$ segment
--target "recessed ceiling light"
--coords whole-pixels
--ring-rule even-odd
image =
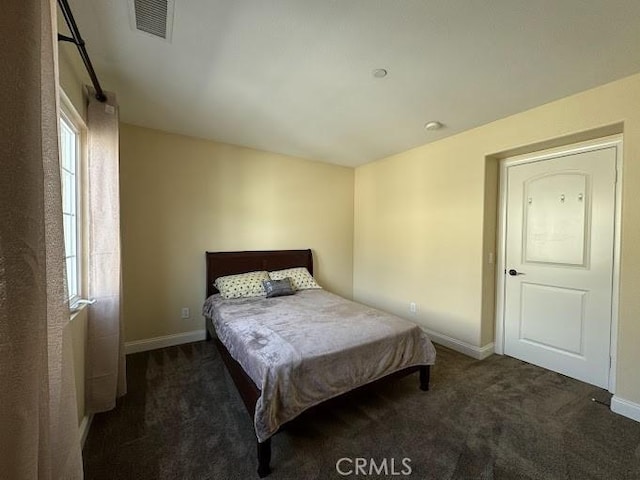
[[[424,127],[425,130],[432,131],[437,130],[443,127],[442,123],[438,121],[430,121],[425,124]]]
[[[388,72],[386,69],[378,68],[380,69],[377,69],[373,70],[372,75],[376,78],[383,78],[387,76]]]

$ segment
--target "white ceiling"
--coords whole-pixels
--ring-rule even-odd
[[[354,167],[640,71],[640,0],[254,0],[176,0],[173,35],[170,43],[131,29],[128,0],[73,0],[69,1],[103,86],[118,93],[122,121],[178,133]],[[441,120],[447,127],[437,132],[424,132],[423,125],[430,120]],[[388,77],[376,80],[371,73],[376,68],[389,69]]]

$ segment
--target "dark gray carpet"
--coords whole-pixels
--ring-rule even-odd
[[[374,458],[379,466],[384,458],[396,460],[395,473],[402,471],[401,459],[410,458],[411,476],[395,475],[387,478],[443,479],[640,479],[640,424],[610,412],[608,407],[591,401],[592,396],[608,402],[609,394],[599,389],[508,357],[495,356],[480,362],[439,346],[437,364],[432,370],[431,392],[419,391],[417,373],[389,385],[360,392],[296,420],[291,427],[273,437],[272,479],[386,478],[382,475],[339,476],[334,466],[340,458]],[[128,356],[128,393],[113,411],[95,416],[84,450],[85,478],[90,479],[195,479],[257,479],[253,426],[213,344],[201,342]]]

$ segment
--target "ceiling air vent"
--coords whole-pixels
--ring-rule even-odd
[[[173,22],[173,18],[174,0],[129,0],[130,6],[132,23],[132,27],[139,31],[170,41],[171,37]]]

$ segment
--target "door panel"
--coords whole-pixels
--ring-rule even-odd
[[[565,154],[547,160],[510,166],[507,171],[507,204],[505,314],[505,353],[523,360],[605,388],[608,386],[613,264],[616,146],[574,154]]]
[[[588,176],[577,173],[555,173],[536,178],[525,182],[525,190],[526,202],[523,208],[525,236],[525,261],[564,265],[585,265],[585,246],[588,236],[587,222]]]
[[[529,343],[545,346],[576,355],[583,356],[583,335],[586,292],[581,290],[571,289],[545,285],[539,285],[522,282],[520,330],[520,339]]]

